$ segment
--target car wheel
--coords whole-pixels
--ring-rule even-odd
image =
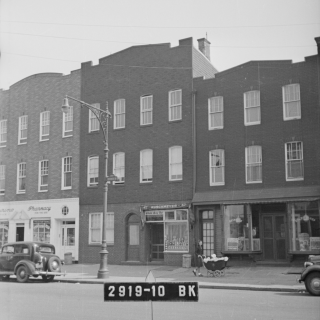
[[[307,291],[311,294],[316,296],[320,296],[320,272],[312,272],[307,276],[305,280],[305,284]]]
[[[60,272],[61,270],[61,262],[59,258],[55,257],[51,257],[48,262],[48,270],[52,272]]]
[[[18,268],[16,273],[17,281],[21,283],[26,283],[28,281],[29,277],[27,269],[25,266],[21,266],[19,267]]]
[[[42,278],[44,282],[49,282],[53,281],[54,277],[54,275],[50,275],[46,276],[47,275],[42,275]]]

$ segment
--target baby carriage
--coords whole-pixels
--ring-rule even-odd
[[[203,265],[206,268],[207,272],[207,276],[209,275],[213,277],[220,277],[225,275],[225,270],[224,270],[227,266],[228,257],[218,258],[215,257],[217,256],[213,254],[211,257],[199,256],[200,257],[201,257]]]

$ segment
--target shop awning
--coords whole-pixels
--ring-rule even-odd
[[[219,191],[201,192],[196,192],[192,201],[194,204],[198,205],[203,204],[238,204],[261,203],[284,202],[289,202],[296,201],[294,202],[305,201],[314,201],[320,199],[320,186],[309,186],[305,187],[274,188],[264,189],[238,190]]]

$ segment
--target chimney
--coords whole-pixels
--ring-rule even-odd
[[[210,44],[211,44],[206,38],[202,38],[197,40],[198,41],[198,45],[199,51],[203,53],[210,62]]]
[[[320,37],[316,37],[318,38],[315,38],[316,44],[317,42],[318,55],[320,55]]]

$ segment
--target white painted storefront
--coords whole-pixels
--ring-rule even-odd
[[[56,249],[56,254],[63,260],[65,253],[72,253],[72,257],[74,261],[78,261],[79,237],[79,198],[67,198],[63,199],[35,200],[30,201],[0,202],[0,246],[7,242],[24,241],[37,241],[50,243],[54,245]]]

